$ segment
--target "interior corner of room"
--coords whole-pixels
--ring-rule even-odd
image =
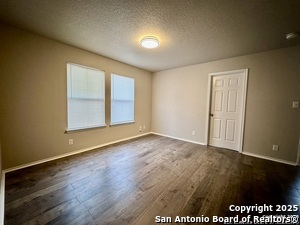
[[[231,41],[232,37],[240,35],[245,39],[255,36],[256,31],[252,26],[244,33],[237,32],[234,27],[230,29],[232,33],[224,38],[224,45],[218,42],[220,57],[206,59],[200,62],[190,59],[189,65],[183,54],[178,66],[171,65],[166,58],[164,68],[161,57],[178,43],[172,43],[172,36],[176,36],[173,30],[169,35],[155,28],[149,30],[158,32],[160,38],[153,37],[157,49],[146,52],[140,45],[144,39],[152,39],[148,33],[134,37],[130,34],[131,40],[120,40],[125,50],[135,47],[128,55],[128,59],[122,61],[117,51],[109,56],[95,52],[84,42],[77,46],[74,39],[81,37],[77,32],[68,43],[64,43],[64,34],[60,40],[45,34],[56,26],[50,26],[39,33],[26,24],[22,26],[13,20],[9,22],[0,20],[0,31],[0,148],[1,199],[4,199],[4,174],[8,172],[127,140],[151,134],[155,134],[202,145],[209,145],[236,150],[242,154],[296,166],[300,160],[300,113],[299,109],[300,93],[300,42],[293,44],[269,45],[267,36],[263,36],[265,47],[258,50],[254,47],[246,54],[233,54],[229,56],[224,53],[231,48],[235,50],[242,46],[239,40]],[[103,107],[105,114],[101,128],[72,131],[68,129],[67,63],[72,63],[99,70],[105,78],[103,94],[104,98]],[[134,118],[130,122],[114,124],[111,118],[111,108],[113,75],[118,75],[134,79]],[[233,112],[240,106],[239,122],[234,118],[228,117],[223,124],[217,116],[218,110],[223,109],[224,103],[228,110]],[[236,145],[220,145],[209,138],[222,133],[226,133],[227,142],[239,135]],[[182,46],[190,46],[189,53],[198,55],[210,52],[204,45],[198,53],[187,40]],[[273,35],[281,32],[271,31],[274,39],[285,39],[277,42],[286,43],[292,36],[280,37]],[[203,35],[203,40],[213,45],[213,39],[218,36],[211,32],[211,36]],[[216,26],[220,21],[210,19],[206,28]],[[191,37],[182,31],[178,40]],[[112,39],[106,49],[118,46]],[[243,89],[231,89],[238,84],[244,84]],[[101,44],[91,37],[90,42],[96,46]],[[227,95],[217,91],[227,90]],[[236,100],[243,96],[242,103]],[[121,29],[118,23],[114,29]],[[167,31],[167,25],[160,25]],[[195,24],[191,19],[187,24]],[[170,14],[172,10],[167,10],[166,15]],[[57,33],[64,32],[58,28]],[[148,60],[155,62],[152,66]],[[298,36],[297,30],[293,35]],[[180,51],[174,53],[181,55]],[[133,25],[128,28],[138,27]]]
[[[1,113],[2,125],[1,129],[3,170],[58,156],[151,132],[202,144],[206,143],[206,131],[209,73],[228,71],[249,68],[242,153],[294,164],[297,162],[299,139],[299,110],[292,107],[292,103],[299,99],[299,70],[300,46],[295,46],[258,53],[156,72],[151,72],[144,70],[31,33],[6,24],[1,24],[1,74],[1,94],[5,97],[1,99],[2,115]],[[70,61],[79,62],[85,65],[103,69],[107,75],[112,71],[121,74],[128,74],[135,78],[136,84],[135,122],[126,126],[114,126],[82,132],[65,134],[66,124],[66,64]],[[279,151],[272,151],[273,145],[279,145]],[[68,145],[68,139],[74,139],[74,145]],[[139,132],[140,127],[144,127],[143,134]],[[109,124],[108,114],[105,121]],[[110,79],[106,79],[107,87]],[[110,103],[107,99],[106,106]]]
[[[2,166],[2,159],[1,142],[1,138],[0,140],[0,208],[3,209],[4,209],[4,203],[5,187],[5,174],[3,173]],[[4,210],[0,210],[0,224],[1,224],[3,220],[4,222]],[[1,118],[0,120],[1,122]]]

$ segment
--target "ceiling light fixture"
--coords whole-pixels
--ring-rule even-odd
[[[299,36],[299,32],[290,32],[292,33],[288,33],[286,36],[286,40],[287,39],[290,40],[288,39],[293,39]]]
[[[141,45],[145,48],[149,48],[150,49],[158,47],[160,43],[158,39],[155,37],[151,36],[147,36],[141,39],[143,40],[140,41]]]

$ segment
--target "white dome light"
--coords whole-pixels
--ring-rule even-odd
[[[286,39],[293,39],[299,36],[299,33],[297,32],[290,32],[292,33],[288,33],[286,36]]]
[[[149,48],[149,49],[158,47],[159,45],[160,44],[158,39],[154,37],[151,37],[147,36],[149,37],[145,37],[140,41],[142,42],[140,42],[143,47],[145,48]]]

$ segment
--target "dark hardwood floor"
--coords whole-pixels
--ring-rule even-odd
[[[256,212],[246,213],[233,212],[228,209],[230,205],[242,206],[279,205],[300,205],[300,168],[251,157],[229,150],[198,145],[155,135],[149,135],[144,137],[65,158],[12,172],[6,174],[5,193],[5,225],[34,224],[59,224],[63,225],[80,224],[136,224],[140,225],[149,224],[155,224],[156,216],[172,217],[173,224],[176,216],[188,216],[209,217],[211,224],[213,216],[235,216],[283,214],[299,215],[299,211],[293,212],[268,212],[260,213]]]

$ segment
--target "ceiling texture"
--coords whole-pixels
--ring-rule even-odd
[[[300,32],[300,0],[0,0],[0,21],[16,26],[40,35],[104,56],[153,72],[238,56],[266,51],[300,44],[300,37],[290,40],[285,39],[285,34],[296,31]],[[156,36],[160,41],[160,46],[156,49],[145,49],[141,47],[140,40],[145,36]]]

